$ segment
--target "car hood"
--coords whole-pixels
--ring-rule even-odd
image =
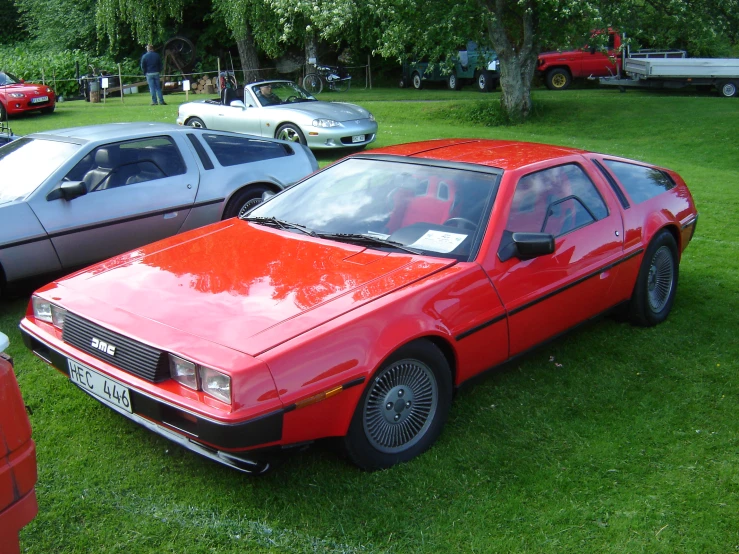
[[[285,105],[275,106],[264,108],[267,109],[279,109],[302,113],[311,118],[327,118],[342,122],[357,119],[367,119],[371,112],[357,105],[347,103],[316,101],[310,101],[308,102],[301,102]]]
[[[49,95],[51,89],[44,85],[39,85],[24,83],[15,84],[0,86],[0,92],[7,94],[17,92],[34,95],[38,94],[41,95]]]
[[[454,260],[379,251],[359,246],[318,239],[232,219],[161,241],[88,268],[57,282],[59,286],[75,290],[95,305],[94,313],[81,313],[102,322],[107,320],[112,307],[239,351],[254,356],[358,307],[454,264]],[[121,329],[134,337],[137,329]],[[74,302],[68,308],[75,311]]]

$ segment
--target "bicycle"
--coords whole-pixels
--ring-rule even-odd
[[[322,92],[325,82],[329,91],[344,92],[349,90],[351,82],[351,77],[341,66],[327,66],[315,65],[316,72],[308,73],[303,80],[303,87],[312,94],[318,94]]]

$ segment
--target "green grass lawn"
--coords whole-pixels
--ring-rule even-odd
[[[700,212],[697,234],[683,257],[676,301],[670,319],[656,328],[640,329],[607,318],[585,326],[504,368],[457,395],[448,423],[437,444],[416,461],[372,474],[361,472],[322,444],[288,459],[279,469],[259,479],[245,476],[196,456],[137,426],[77,390],[68,380],[25,351],[17,327],[28,297],[0,301],[0,329],[9,335],[19,381],[29,408],[38,451],[40,515],[20,534],[25,552],[188,552],[446,552],[723,553],[739,551],[739,246],[739,101],[706,95],[586,89],[559,92],[535,90],[536,115],[529,123],[508,128],[468,124],[469,117],[498,102],[499,93],[484,95],[471,91],[385,89],[324,94],[323,99],[357,101],[374,112],[380,125],[377,146],[442,137],[506,138],[566,145],[644,160],[676,169],[688,182]],[[168,106],[149,106],[149,95],[141,94],[94,105],[79,101],[60,104],[54,116],[34,116],[10,121],[16,134],[83,124],[138,120],[173,122],[184,94],[167,96]],[[319,155],[322,165],[338,157],[333,153]]]

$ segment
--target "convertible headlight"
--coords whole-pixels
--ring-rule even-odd
[[[324,128],[337,127],[341,126],[340,122],[330,119],[321,118],[313,120],[312,125],[315,127],[320,127]]]
[[[32,299],[33,312],[36,319],[47,322],[52,324],[61,330],[63,327],[67,311],[66,309],[60,307],[37,296],[33,296]]]
[[[14,93],[10,93],[9,97],[10,96],[12,98],[24,98],[26,94],[15,92]]]
[[[226,403],[231,403],[231,380],[229,376],[205,366],[200,366],[200,375],[202,391]]]
[[[171,354],[170,355],[170,373],[172,378],[185,386],[194,390],[198,390],[198,375],[196,365],[192,362]]]
[[[183,385],[194,390],[201,390],[207,394],[225,403],[231,403],[231,378],[227,375],[205,366],[202,366],[173,354],[169,354],[170,372],[171,378]]]
[[[371,113],[369,113],[369,120],[372,122],[376,121],[375,120],[375,118],[373,114]]]

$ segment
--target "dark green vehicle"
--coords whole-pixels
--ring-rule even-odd
[[[445,82],[450,90],[459,90],[463,85],[474,84],[482,92],[488,92],[496,89],[499,82],[499,63],[497,55],[494,51],[484,48],[478,49],[477,44],[471,41],[467,45],[467,49],[458,51],[456,55],[452,56],[453,68],[450,72],[444,63],[435,63],[429,68],[430,63],[425,61],[407,62],[403,63],[403,73],[400,83],[400,88],[411,87],[421,89],[425,82]]]

